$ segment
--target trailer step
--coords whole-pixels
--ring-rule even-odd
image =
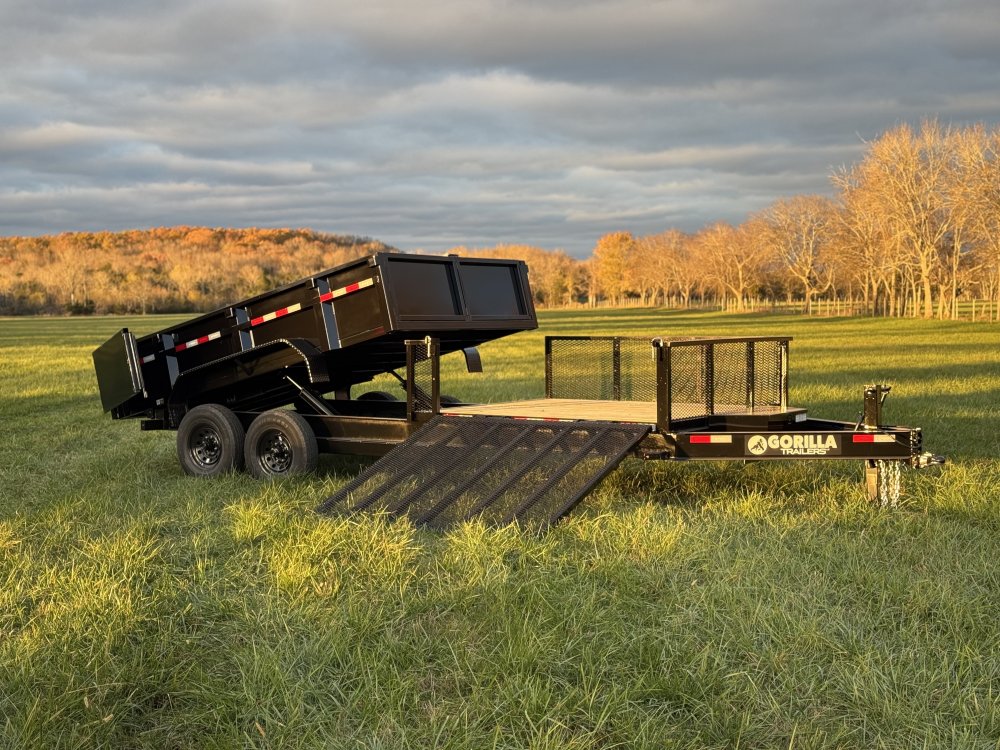
[[[318,506],[321,513],[351,513],[375,509],[410,518],[415,524],[441,529],[478,516],[491,525],[504,525],[515,521],[529,528],[545,528],[566,514],[643,439],[650,429],[647,425],[602,422],[525,420],[500,417],[437,416]]]

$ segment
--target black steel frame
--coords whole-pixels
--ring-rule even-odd
[[[865,387],[862,418],[857,422],[809,418],[804,409],[789,407],[788,385],[790,337],[750,337],[674,338],[658,337],[649,340],[656,378],[656,427],[636,449],[635,454],[645,459],[766,461],[771,460],[824,460],[904,461],[917,468],[940,462],[940,458],[924,453],[921,428],[882,425],[882,406],[891,388],[882,384]],[[705,390],[704,415],[678,419],[673,416],[671,352],[681,347],[705,347],[704,372]],[[746,344],[745,391],[745,413],[717,415],[714,402],[714,347],[722,344]],[[777,411],[767,410],[755,417],[755,345],[764,342],[776,343],[780,348],[780,400]],[[622,400],[621,343],[637,337],[605,336],[547,336],[545,340],[545,391],[547,399],[553,396],[553,344],[558,341],[595,341],[612,343],[612,378],[614,400]]]

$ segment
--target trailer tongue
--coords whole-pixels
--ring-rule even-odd
[[[817,419],[788,402],[788,338],[775,337],[709,338],[546,337],[544,399],[493,404],[454,404],[441,395],[439,360],[446,353],[464,351],[469,370],[480,370],[477,344],[537,326],[525,265],[520,261],[378,253],[138,339],[125,328],[93,353],[102,402],[115,419],[139,419],[144,430],[176,430],[180,466],[190,475],[210,477],[245,468],[257,478],[281,477],[311,471],[320,452],[386,456],[322,504],[322,512],[379,509],[439,528],[478,515],[493,523],[548,525],[569,511],[626,456],[673,460],[855,459],[864,462],[867,492],[874,501],[890,505],[899,498],[901,466],[921,468],[944,460],[923,450],[921,429],[883,425],[882,406],[889,389],[878,384],[865,389],[863,416],[857,423]],[[352,390],[388,372],[405,388],[405,401],[379,390],[353,395]]]

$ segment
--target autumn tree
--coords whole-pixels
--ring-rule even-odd
[[[768,245],[766,252],[802,291],[806,313],[810,312],[814,295],[823,293],[832,287],[834,266],[828,258],[831,241],[834,207],[829,200],[820,196],[798,196],[778,201],[759,215],[762,241]]]
[[[940,248],[953,227],[945,199],[946,187],[950,169],[947,133],[935,121],[928,121],[915,133],[907,124],[888,131],[872,143],[861,162],[850,170],[845,180],[855,192],[862,193],[868,206],[878,206],[873,215],[881,225],[879,229],[887,244],[901,251],[908,264],[899,269],[908,279],[914,312],[919,309],[925,318],[934,315],[934,284],[940,261]]]
[[[606,234],[599,239],[593,252],[591,272],[598,294],[618,305],[624,300],[628,288],[630,260],[635,251],[635,241],[631,233],[622,231]]]
[[[962,156],[968,188],[966,198],[972,205],[969,227],[971,238],[980,251],[979,260],[983,271],[981,284],[990,292],[989,297],[997,302],[996,316],[1000,321],[1000,127],[988,132],[980,127],[969,137],[973,144],[966,143]]]
[[[734,298],[736,310],[744,310],[751,293],[760,282],[764,261],[764,244],[754,239],[760,235],[759,225],[749,223],[736,227],[724,222],[719,222],[699,232],[694,239],[694,249],[704,273],[706,281],[715,286],[724,305],[726,296]]]

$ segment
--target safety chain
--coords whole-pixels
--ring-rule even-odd
[[[884,507],[897,507],[901,493],[902,461],[878,460],[876,464],[878,468],[879,486],[878,498]]]

